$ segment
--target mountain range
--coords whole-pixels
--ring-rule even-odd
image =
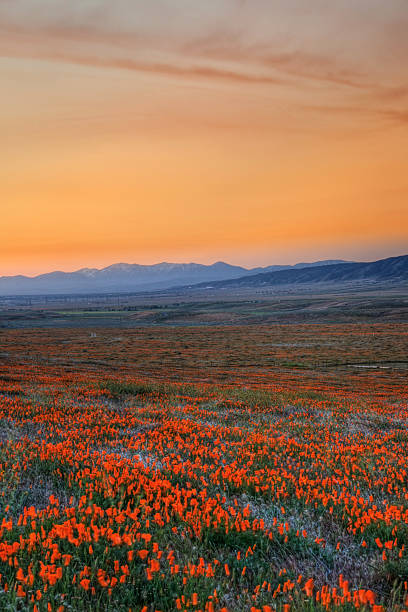
[[[112,265],[102,269],[90,268],[85,268],[72,272],[56,271],[31,277],[21,275],[0,277],[0,295],[31,295],[113,293],[128,293],[142,291],[151,291],[167,289],[178,286],[184,286],[235,279],[241,280],[248,276],[317,267],[333,266],[339,263],[350,264],[341,260],[326,260],[310,263],[299,263],[292,266],[286,265],[274,265],[249,269],[220,262],[209,265],[193,263],[169,263],[165,262],[152,265],[145,265],[121,263]]]
[[[291,285],[325,283],[334,283],[338,284],[351,283],[408,283],[408,255],[403,255],[370,262],[333,263],[332,265],[318,265],[285,270],[269,271],[211,283],[211,289],[251,288],[284,285]],[[197,288],[204,288],[206,283],[201,283]]]
[[[124,263],[115,264],[102,269],[84,268],[74,272],[65,272],[57,271],[32,277],[22,276],[0,276],[0,295],[37,295],[119,293],[127,293],[163,290],[174,288],[212,289],[249,288],[270,286],[327,283],[369,283],[382,282],[403,283],[408,281],[408,255],[370,262],[348,262],[341,260],[327,260],[310,263],[299,263],[292,266],[276,265],[248,269],[222,262],[206,265],[194,263],[162,263],[151,265],[128,264]]]

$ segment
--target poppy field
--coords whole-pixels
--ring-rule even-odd
[[[408,323],[358,323],[350,325],[281,325],[132,328],[0,330],[0,610],[44,612],[86,611],[149,612],[184,610],[208,612],[326,610],[408,611]]]

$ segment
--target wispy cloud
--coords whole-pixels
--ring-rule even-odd
[[[351,8],[345,0],[330,5],[319,0],[316,7],[317,13],[312,19],[306,0],[271,3],[264,0],[254,0],[250,3],[236,0],[222,0],[194,8],[185,0],[160,0],[150,5],[137,1],[119,0],[115,4],[101,0],[97,2],[68,3],[60,1],[4,0],[0,5],[0,53],[5,56],[40,58],[113,69],[118,69],[183,79],[204,79],[234,84],[292,88],[303,92],[307,89],[321,101],[321,108],[337,106],[359,113],[360,104],[376,105],[385,117],[405,117],[403,106],[408,96],[408,83],[405,75],[404,52],[408,50],[404,26],[408,24],[406,4],[403,0],[389,0],[386,6],[377,0],[363,0]],[[337,101],[334,106],[329,98],[334,95]]]
[[[197,57],[172,57],[173,63],[161,61],[137,59],[138,55],[144,56],[149,55],[136,39],[130,35],[125,37],[102,33],[91,30],[61,30],[49,29],[34,32],[17,28],[7,28],[0,26],[0,53],[14,57],[28,57],[66,62],[76,64],[157,74],[163,76],[201,79],[199,78],[222,80],[239,83],[282,84],[286,81],[282,76],[273,76],[264,69],[248,70],[248,66],[237,64],[236,69],[223,67],[221,63],[205,61]],[[89,41],[104,46],[100,48],[91,48],[86,55],[83,47],[89,47]],[[66,45],[67,41],[80,44],[80,46]]]

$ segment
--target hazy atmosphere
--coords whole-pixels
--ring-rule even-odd
[[[86,265],[102,267],[115,262],[199,261],[206,264],[220,259],[246,266],[329,258],[369,260],[402,253],[408,241],[408,177],[406,169],[408,126],[407,104],[408,10],[406,0],[369,0],[328,2],[237,0],[197,3],[183,0],[127,1],[2,0],[0,7],[0,96],[1,274],[33,274],[57,269],[72,270]]]

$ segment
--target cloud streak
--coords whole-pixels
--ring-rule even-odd
[[[42,24],[34,28],[24,24],[8,23],[4,21],[0,24],[0,54],[7,57],[41,59],[111,70],[122,70],[179,80],[195,81],[204,80],[214,83],[223,83],[245,87],[274,88],[284,96],[287,91],[296,92],[288,97],[291,104],[312,112],[332,115],[375,117],[382,122],[406,125],[408,116],[404,107],[408,97],[408,84],[397,74],[393,81],[385,84],[375,80],[375,76],[351,66],[344,67],[334,58],[327,55],[300,50],[276,51],[266,44],[245,44],[243,33],[220,29],[194,40],[179,40],[175,46],[173,41],[166,40],[155,41],[153,34],[135,31],[116,32],[97,28],[86,24]],[[305,93],[316,97],[316,103],[305,103],[303,98]]]
[[[206,63],[180,58],[182,61],[167,62],[150,60],[150,61],[130,57],[120,56],[117,49],[112,53],[112,49],[102,49],[99,55],[81,53],[81,49],[69,48],[62,49],[62,45],[44,45],[43,33],[37,40],[37,36],[20,30],[6,31],[0,27],[0,35],[2,39],[0,46],[0,51],[5,56],[20,58],[28,57],[34,59],[43,59],[102,68],[116,69],[155,74],[168,77],[177,77],[187,79],[211,79],[228,81],[233,83],[278,85],[287,82],[283,77],[274,76],[260,71],[245,72],[245,65],[241,70],[229,68],[214,64]],[[90,40],[87,33],[69,31],[69,38],[74,41]],[[103,37],[94,32],[94,40],[101,42],[112,42],[112,37]],[[20,36],[23,45],[16,44],[16,39],[10,40],[13,36]],[[119,49],[123,48],[123,38]],[[6,35],[10,37],[6,42]],[[66,31],[63,36],[65,40]]]
[[[246,83],[276,84],[289,82],[302,88],[305,84],[375,92],[392,98],[392,91],[402,91],[407,84],[403,81],[405,69],[401,64],[408,47],[405,39],[403,4],[397,0],[390,0],[385,10],[377,0],[371,0],[371,15],[363,10],[369,3],[363,0],[351,11],[348,2],[340,1],[330,8],[323,3],[314,19],[310,19],[306,0],[271,3],[260,0],[251,3],[222,0],[215,4],[211,2],[195,11],[187,1],[158,0],[154,6],[120,0],[114,5],[104,2],[82,4],[80,10],[73,5],[60,2],[5,0],[0,6],[1,51],[4,55],[38,57],[104,66],[191,78],[210,78]],[[392,83],[381,80],[392,72]],[[378,62],[374,56],[381,51]],[[391,56],[395,60],[389,68]]]
[[[103,0],[74,6],[61,1],[4,0],[0,7],[0,55],[7,57],[49,60],[103,69],[125,71],[167,78],[173,81],[206,81],[216,87],[223,84],[239,87],[241,91],[254,90],[264,96],[276,96],[290,107],[332,116],[376,117],[378,121],[405,124],[408,93],[404,54],[408,49],[404,25],[407,21],[403,0],[390,0],[386,7],[377,0],[361,0],[352,11],[345,0],[330,6],[317,0],[318,14],[311,19],[306,0],[288,0],[271,4],[265,0],[255,0],[251,3],[225,0],[200,6],[197,13],[186,0],[158,0],[154,7],[137,1],[120,0],[114,5]]]
[[[40,58],[103,67],[107,67],[191,78],[222,79],[233,82],[269,84],[270,85],[285,84],[297,78],[360,89],[370,88],[370,84],[365,81],[365,75],[355,71],[337,66],[337,63],[321,55],[313,55],[299,50],[290,52],[275,52],[265,47],[246,47],[236,39],[233,45],[227,34],[220,33],[203,41],[180,43],[180,48],[169,49],[164,45],[158,47],[162,55],[171,55],[171,61],[161,62],[137,59],[139,55],[154,57],[158,53],[149,38],[138,33],[119,33],[100,31],[85,26],[79,28],[56,26],[33,29],[0,23],[0,52],[7,56]],[[88,49],[88,53],[80,52],[84,46]],[[235,68],[226,68],[226,64]]]

